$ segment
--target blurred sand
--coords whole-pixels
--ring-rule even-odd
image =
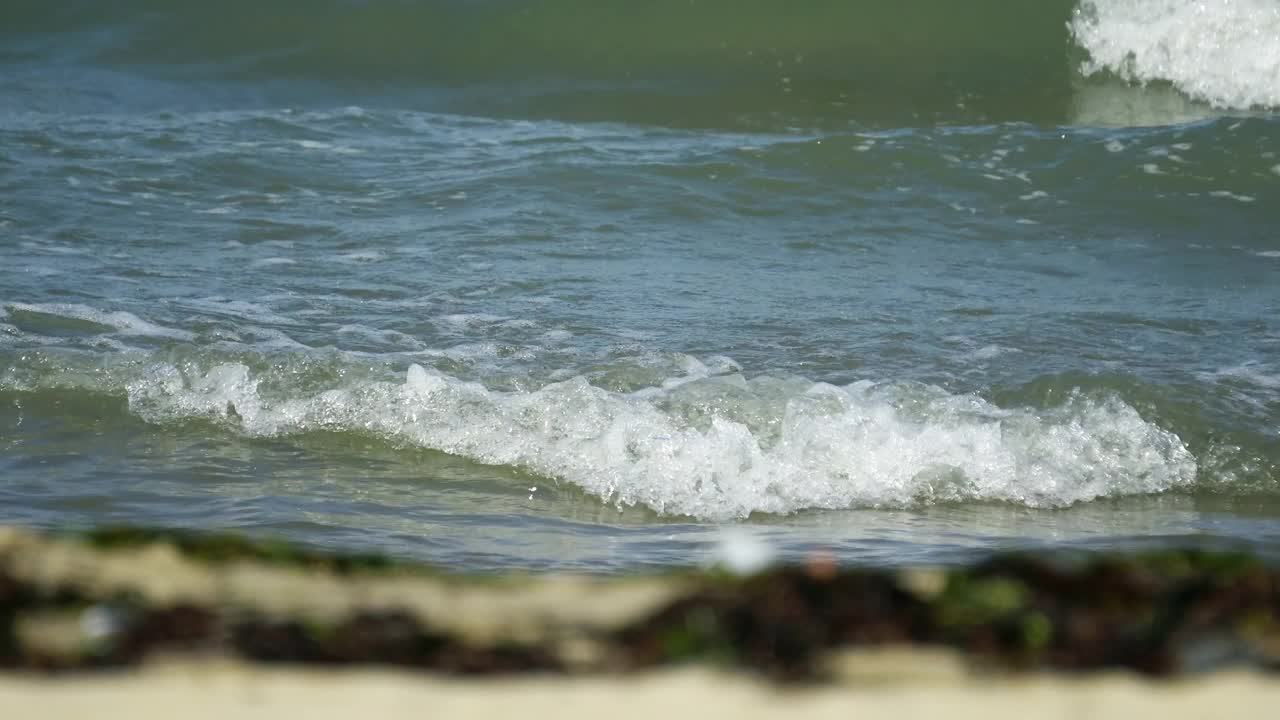
[[[1280,705],[1280,676],[1240,670],[1159,681],[1119,672],[1085,674],[999,673],[992,664],[975,670],[962,652],[933,646],[860,647],[829,650],[821,657],[824,685],[778,686],[756,676],[701,666],[624,675],[610,673],[608,634],[659,609],[687,590],[688,576],[624,578],[520,577],[473,580],[410,573],[339,576],[333,573],[247,561],[202,563],[163,543],[103,550],[75,541],[0,527],[0,567],[10,579],[54,597],[70,588],[91,599],[127,594],[160,607],[181,601],[289,618],[338,618],[361,609],[402,609],[439,628],[476,643],[515,639],[551,646],[573,675],[501,675],[478,679],[374,667],[342,669],[247,663],[222,654],[229,647],[212,642],[178,655],[162,647],[137,668],[56,674],[0,673],[0,720],[50,718],[202,719],[207,718],[397,718],[442,717],[666,720],[664,716],[839,718],[954,718],[961,720],[1084,718],[1228,719],[1275,716]],[[21,646],[76,657],[86,653],[86,610],[51,606],[20,607],[13,631]],[[941,575],[914,569],[901,575],[901,583],[923,593],[936,592]]]
[[[371,670],[333,671],[260,667],[219,661],[155,663],[135,672],[58,677],[0,676],[0,704],[5,718],[170,718],[203,719],[303,717],[316,720],[331,718],[468,718],[659,719],[668,716],[754,718],[785,716],[801,718],[963,718],[1002,719],[1105,718],[1220,719],[1271,716],[1280,705],[1280,683],[1252,673],[1226,673],[1175,682],[1153,682],[1121,674],[1070,677],[1037,675],[1008,678],[834,686],[800,689],[775,687],[753,679],[698,668],[626,677],[525,678],[490,680],[457,680],[393,671]]]

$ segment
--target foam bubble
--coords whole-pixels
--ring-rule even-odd
[[[714,550],[713,563],[735,574],[748,575],[758,573],[766,569],[775,562],[777,553],[764,537],[743,526],[730,526],[721,530],[719,540]]]
[[[1003,409],[975,396],[949,394],[939,388],[920,384],[862,382],[842,387],[793,378],[707,375],[638,393],[614,393],[577,377],[527,392],[500,392],[412,364],[401,382],[363,381],[303,397],[267,398],[246,366],[226,363],[201,371],[158,365],[127,388],[132,410],[151,422],[170,422],[198,416],[229,424],[250,435],[267,436],[316,430],[352,431],[463,456],[487,464],[518,467],[576,485],[618,506],[645,505],[661,513],[720,520],[814,508],[880,507],[969,500],[1002,501],[1037,507],[1056,507],[1107,496],[1157,492],[1193,483],[1197,462],[1177,436],[1144,420],[1133,408],[1113,396],[1072,395],[1063,405],[1048,409]]]
[[[1077,10],[1070,26],[1077,43],[1090,55],[1081,67],[1086,76],[1108,71],[1126,80],[1139,83],[1168,82],[1188,96],[1220,108],[1243,109],[1280,106],[1280,6],[1272,0],[1217,0],[1213,2],[1187,2],[1183,0],[1088,0]]]

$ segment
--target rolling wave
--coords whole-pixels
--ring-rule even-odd
[[[313,433],[355,433],[405,447],[437,450],[489,465],[515,468],[576,486],[620,507],[642,505],[664,514],[720,520],[819,508],[900,507],[971,501],[1005,502],[1031,507],[1060,507],[1095,499],[1193,488],[1200,468],[1194,454],[1176,433],[1148,420],[1118,394],[1104,389],[1076,390],[1066,384],[1055,402],[1001,406],[976,395],[951,393],[936,386],[912,382],[858,382],[840,386],[792,376],[744,377],[731,362],[705,364],[688,357],[684,373],[632,392],[612,391],[581,376],[527,390],[496,390],[413,363],[397,378],[293,358],[256,369],[230,359],[171,362],[156,356],[131,354],[77,368],[74,358],[49,356],[0,377],[0,392],[32,414],[47,400],[58,413],[67,395],[126,398],[128,414],[159,428],[206,422],[247,438],[278,438]],[[107,410],[95,404],[95,422]]]

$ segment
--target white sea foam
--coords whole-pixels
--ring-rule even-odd
[[[1225,378],[1241,380],[1260,387],[1272,390],[1280,390],[1280,373],[1273,368],[1254,362],[1246,362],[1237,366],[1222,368],[1209,376],[1213,378]]]
[[[281,257],[269,257],[252,261],[249,265],[250,268],[258,269],[263,268],[285,266],[293,265],[297,264],[295,260]]]
[[[30,239],[26,239],[20,243],[21,247],[37,252],[60,255],[83,255],[85,251],[79,248],[61,244],[51,241],[44,240],[36,241]]]
[[[1209,194],[1212,197],[1229,199],[1244,203],[1251,203],[1257,199],[1251,196],[1233,193],[1225,190],[1210,191]]]
[[[307,345],[296,340],[285,332],[276,328],[266,327],[255,327],[244,329],[246,335],[252,338],[256,348],[266,350],[275,350],[284,349],[289,350],[310,349]]]
[[[147,420],[160,423],[202,417],[231,425],[254,437],[318,430],[354,431],[455,454],[489,464],[519,467],[578,486],[620,506],[643,504],[659,512],[722,520],[758,513],[786,513],[808,508],[905,505],[976,499],[1050,508],[1106,496],[1156,492],[1192,483],[1197,462],[1176,435],[1145,421],[1133,408],[1113,397],[1072,396],[1061,406],[1046,410],[1000,408],[976,396],[949,394],[935,386],[863,382],[841,387],[794,378],[761,377],[749,380],[738,374],[675,378],[663,388],[637,393],[613,393],[577,377],[529,392],[500,392],[414,364],[401,382],[361,382],[302,397],[266,395],[246,365],[224,363],[202,371],[159,364],[127,387],[131,409]]]
[[[299,140],[294,142],[297,146],[306,150],[310,150],[328,152],[347,155],[360,154],[362,151],[356,148],[348,146],[312,140]]]
[[[413,350],[423,350],[422,342],[412,336],[396,330],[377,328],[359,324],[348,324],[337,328],[336,332],[341,335],[355,337],[378,345]]]
[[[1005,354],[1021,352],[1018,349],[992,344],[984,346],[973,351],[966,356],[970,359],[981,361],[990,360]]]
[[[296,320],[274,312],[270,308],[268,303],[243,300],[233,300],[221,297],[188,298],[178,301],[181,306],[202,313],[259,323],[278,325],[292,325],[297,324]]]
[[[484,313],[461,313],[444,315],[437,318],[439,322],[451,328],[459,330],[465,330],[478,327],[488,327],[504,323],[512,319],[508,317]]]
[[[1127,80],[1142,83],[1166,81],[1189,96],[1217,107],[1241,109],[1280,106],[1280,4],[1272,0],[1215,0],[1211,2],[1190,2],[1186,0],[1089,0],[1081,4],[1070,25],[1077,43],[1090,55],[1081,68],[1086,75],[1109,72]]]

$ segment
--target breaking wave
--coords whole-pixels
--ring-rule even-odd
[[[929,384],[860,382],[843,386],[772,376],[749,379],[733,371],[717,375],[702,364],[692,374],[632,393],[611,392],[580,377],[525,392],[494,390],[414,364],[401,382],[365,381],[309,394],[263,390],[262,379],[242,364],[226,363],[203,369],[155,363],[127,385],[129,409],[149,422],[165,424],[203,418],[251,436],[270,437],[317,431],[366,433],[399,444],[438,450],[487,464],[514,467],[573,484],[619,506],[642,504],[662,513],[718,520],[818,508],[903,506],[960,501],[1001,501],[1035,507],[1056,507],[1109,496],[1160,492],[1192,484],[1196,476],[1197,462],[1177,435],[1143,419],[1135,409],[1113,395],[1075,392],[1052,409],[1001,408],[977,396],[951,394]]]
[[[1179,0],[1089,0],[1077,10],[1071,23],[1072,35],[1089,56],[1081,68],[1087,76],[1110,73],[1134,83],[1168,83],[1190,97],[1221,108],[1242,109],[1280,106],[1280,5],[1272,0],[1228,0],[1210,3]]]

